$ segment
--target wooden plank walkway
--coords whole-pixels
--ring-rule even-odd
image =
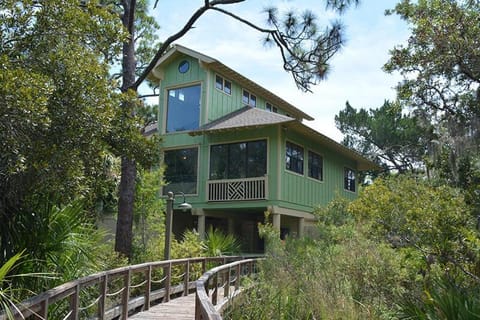
[[[152,307],[147,311],[141,312],[132,316],[128,319],[139,320],[153,320],[157,319],[168,320],[193,320],[195,317],[195,292],[185,297],[181,297],[173,299],[166,303],[159,304]]]

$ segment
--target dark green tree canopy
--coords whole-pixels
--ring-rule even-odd
[[[413,1],[403,0],[389,14],[396,13],[411,26],[412,33],[406,45],[400,45],[391,50],[391,57],[384,67],[387,72],[397,71],[404,76],[404,80],[398,85],[398,97],[403,105],[430,120],[435,127],[435,132],[438,138],[430,162],[444,176],[448,175],[448,181],[456,185],[462,184],[460,170],[465,157],[478,160],[480,133],[480,1],[429,0]]]
[[[432,129],[428,124],[425,128],[421,119],[413,115],[403,114],[400,104],[386,101],[380,108],[367,110],[362,108],[358,110],[354,109],[347,101],[345,109],[341,111],[335,117],[336,126],[345,136],[343,144],[357,151],[382,166],[387,170],[395,170],[401,173],[408,171],[411,172],[423,168],[423,158],[426,154],[428,145],[432,137]]]

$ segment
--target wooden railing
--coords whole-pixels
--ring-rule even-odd
[[[221,315],[223,311],[241,292],[241,281],[243,277],[255,275],[257,272],[257,262],[262,258],[250,259],[237,261],[211,269],[199,278],[196,283],[196,292],[195,315],[195,320],[219,320],[223,319]]]
[[[256,177],[254,178],[235,179],[223,180],[211,180],[207,182],[207,187],[208,193],[207,197],[208,201],[230,201],[253,200],[265,200],[268,193],[268,188],[267,177]]]
[[[102,272],[69,282],[54,288],[21,303],[11,310],[16,319],[48,319],[50,313],[56,319],[77,319],[82,318],[107,320],[116,318],[127,319],[129,314],[147,310],[154,304],[170,301],[171,297],[188,295],[196,289],[195,280],[209,268],[222,264],[242,259],[242,257],[229,257],[195,258],[153,262],[130,266]],[[7,319],[6,315],[0,313],[0,320]],[[60,309],[63,313],[59,314]]]

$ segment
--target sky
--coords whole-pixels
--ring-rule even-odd
[[[313,117],[315,121],[304,121],[304,123],[319,132],[339,142],[342,140],[342,134],[335,126],[334,117],[344,108],[347,100],[355,108],[379,108],[386,99],[395,100],[395,86],[401,79],[398,74],[388,74],[382,71],[383,64],[387,62],[389,57],[388,52],[396,46],[405,43],[409,34],[408,26],[395,15],[384,16],[385,9],[393,9],[398,0],[363,0],[358,7],[352,7],[341,16],[331,11],[325,11],[324,0],[248,0],[243,3],[223,7],[264,27],[265,15],[262,10],[269,6],[277,6],[281,11],[292,9],[301,13],[307,8],[316,14],[320,26],[324,27],[335,20],[341,20],[345,28],[346,43],[342,50],[330,61],[331,69],[328,78],[312,88],[313,93],[305,93],[297,88],[291,75],[283,70],[281,55],[276,47],[267,48],[263,47],[261,34],[233,19],[216,12],[207,12],[186,35],[175,42],[216,59],[274,93]],[[181,29],[193,12],[203,4],[204,0],[158,0],[157,6],[152,12],[161,27],[159,34],[161,41]]]

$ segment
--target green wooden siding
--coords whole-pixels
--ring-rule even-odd
[[[202,125],[205,121],[205,109],[207,92],[208,88],[206,80],[207,80],[207,72],[200,67],[197,59],[194,59],[188,56],[184,56],[174,59],[164,70],[164,80],[161,81],[159,96],[160,111],[159,112],[159,133],[165,133],[167,106],[167,93],[168,89],[175,88],[197,84],[201,84],[201,105],[199,125]],[[188,71],[184,73],[180,73],[178,70],[178,64],[184,60],[188,60],[190,67]]]
[[[336,153],[329,149],[321,146],[304,136],[289,131],[283,138],[282,150],[280,156],[285,157],[285,142],[289,141],[298,145],[304,148],[304,174],[300,175],[286,169],[283,160],[284,165],[282,169],[282,191],[280,200],[292,204],[290,208],[299,208],[299,205],[313,207],[319,205],[325,205],[336,197],[344,197],[348,199],[352,199],[356,197],[355,193],[349,192],[344,190],[344,170],[345,166],[356,168],[355,163],[348,159],[340,156]],[[323,157],[323,181],[319,181],[308,177],[308,150],[314,151]]]
[[[162,135],[161,149],[174,149],[198,146],[198,174],[197,195],[188,195],[188,200],[194,207],[207,209],[250,208],[266,207],[270,205],[280,206],[285,208],[310,212],[314,206],[324,206],[333,199],[339,196],[351,199],[356,198],[356,193],[349,192],[344,190],[344,168],[349,167],[355,170],[356,166],[355,162],[315,142],[310,138],[291,130],[285,130],[279,125],[266,127],[225,132],[219,134],[196,136],[192,137],[185,132],[175,132]],[[218,203],[206,203],[206,190],[209,173],[210,145],[214,144],[238,142],[259,139],[267,139],[267,165],[268,187],[267,200],[251,201],[237,201]],[[159,126],[160,133],[165,133],[165,123],[167,95],[167,89],[201,83],[201,99],[200,126],[243,107],[242,98],[242,87],[227,77],[221,76],[232,83],[232,93],[229,95],[215,88],[215,71],[205,70],[199,65],[198,60],[187,56],[182,56],[173,60],[164,70],[164,79],[161,83],[160,97]],[[286,170],[285,165],[285,150],[286,140],[304,147],[304,174],[300,175]],[[323,157],[323,182],[308,177],[308,150],[312,150]],[[178,71],[178,64],[184,60],[190,61],[190,70],[183,74]],[[250,92],[257,96],[257,108],[265,109],[265,99],[254,92]],[[286,114],[279,107],[279,114]]]

